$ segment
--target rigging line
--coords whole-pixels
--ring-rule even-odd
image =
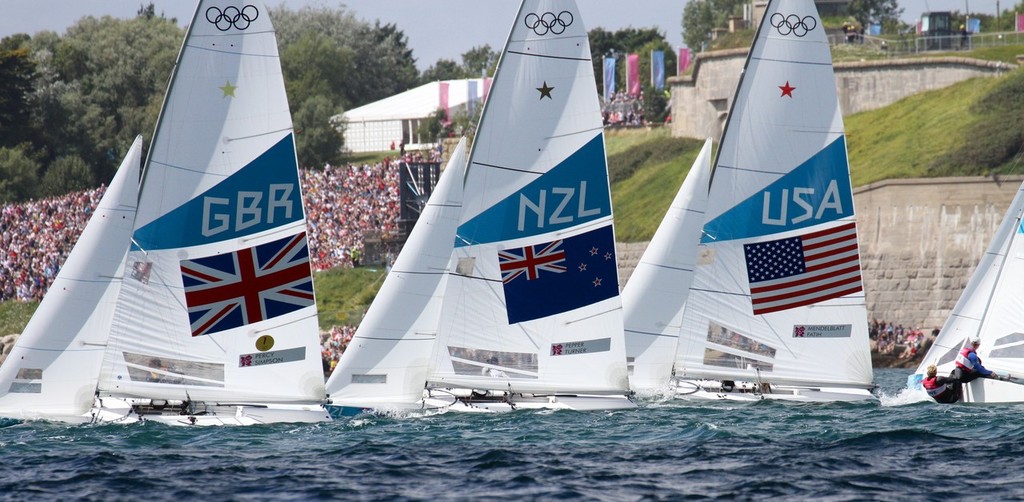
[[[720,164],[716,168],[721,168],[739,171],[755,173],[760,174],[769,174],[781,176],[789,173],[785,172],[780,172],[761,170],[745,168]]]
[[[514,168],[502,166],[475,161],[473,161],[472,164],[504,170],[540,176],[546,173],[540,173],[528,170]]]
[[[508,50],[507,53],[520,55],[523,56],[544,58],[566,60],[578,61],[585,62],[592,62],[591,58],[581,58],[577,57],[561,56],[542,54],[530,53],[512,50]]]
[[[678,335],[659,333],[638,330],[630,329],[626,329],[623,331],[630,333],[660,337],[673,338],[678,338]]]
[[[646,263],[646,265],[657,268],[669,270],[688,272],[692,272],[695,271],[695,268],[686,268],[666,265],[653,263]]]
[[[620,311],[622,307],[615,307],[617,308],[610,309],[600,312],[595,313],[591,315],[577,319],[565,322],[564,325],[571,325],[583,321],[595,318],[602,315],[616,311]]]
[[[770,62],[774,62],[798,65],[821,66],[832,66],[831,62],[826,63],[822,62],[801,61],[772,58],[752,58],[753,60]]]
[[[279,59],[279,55],[263,54],[232,51],[194,45],[188,45],[189,48],[201,51],[208,52],[225,54],[237,56],[257,57],[262,58]]]
[[[562,134],[545,137],[544,139],[555,139],[567,137],[595,131],[603,131],[604,127],[603,125],[601,126],[575,131]]]

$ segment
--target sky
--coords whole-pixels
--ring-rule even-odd
[[[344,6],[358,18],[367,21],[379,20],[394,24],[405,33],[421,71],[443,58],[461,62],[461,54],[473,47],[488,44],[496,51],[502,47],[519,4],[519,0],[285,0],[284,4],[294,10],[306,5],[334,7]],[[106,15],[124,18],[134,17],[141,3],[153,2],[157,12],[176,19],[183,26],[191,19],[196,3],[188,0],[1,0],[0,37],[22,32],[33,34],[44,29],[62,33],[77,20],[88,15],[99,17]],[[600,27],[612,31],[628,27],[639,28],[657,27],[672,46],[678,48],[682,46],[681,21],[685,0],[577,0],[583,20],[588,28]],[[904,21],[911,22],[923,11],[957,10],[995,14],[995,0],[900,0]],[[1002,0],[1001,8],[1011,8],[1015,0]],[[278,0],[266,0],[267,5],[280,5]]]

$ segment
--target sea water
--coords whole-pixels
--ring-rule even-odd
[[[0,500],[31,500],[81,498],[98,500],[353,499],[364,500],[433,499],[582,499],[591,500],[678,499],[683,497],[860,500],[927,500],[973,496],[983,500],[1024,499],[1024,405],[954,406],[929,403],[923,393],[903,391],[908,370],[880,370],[874,373],[882,391],[880,404],[798,404],[764,401],[752,403],[663,401],[650,397],[634,410],[608,412],[524,411],[496,415],[451,413],[424,418],[355,417],[327,424],[207,428],[176,428],[156,424],[73,426],[36,422],[0,421]]]

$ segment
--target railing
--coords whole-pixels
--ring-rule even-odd
[[[834,34],[829,37],[831,44],[835,46],[848,46],[852,48],[860,48],[892,57],[896,57],[934,51],[940,51],[944,52],[1010,45],[1024,45],[1024,32],[1002,32],[998,33],[989,33],[961,35],[937,36],[901,35],[895,38],[885,38],[866,35],[860,35],[849,41],[843,34]]]

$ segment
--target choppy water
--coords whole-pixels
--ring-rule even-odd
[[[908,370],[876,370],[876,380],[882,387],[882,404],[706,403],[702,405],[648,402],[642,409],[613,412],[518,412],[502,415],[451,414],[419,419],[355,418],[327,424],[218,428],[172,428],[153,424],[89,426],[67,426],[43,423],[0,421],[0,500],[34,500],[56,498],[185,500],[262,499],[557,499],[568,498],[609,500],[707,498],[795,498],[925,500],[972,495],[986,500],[1024,498],[1024,406],[944,406],[918,401],[900,392]]]

